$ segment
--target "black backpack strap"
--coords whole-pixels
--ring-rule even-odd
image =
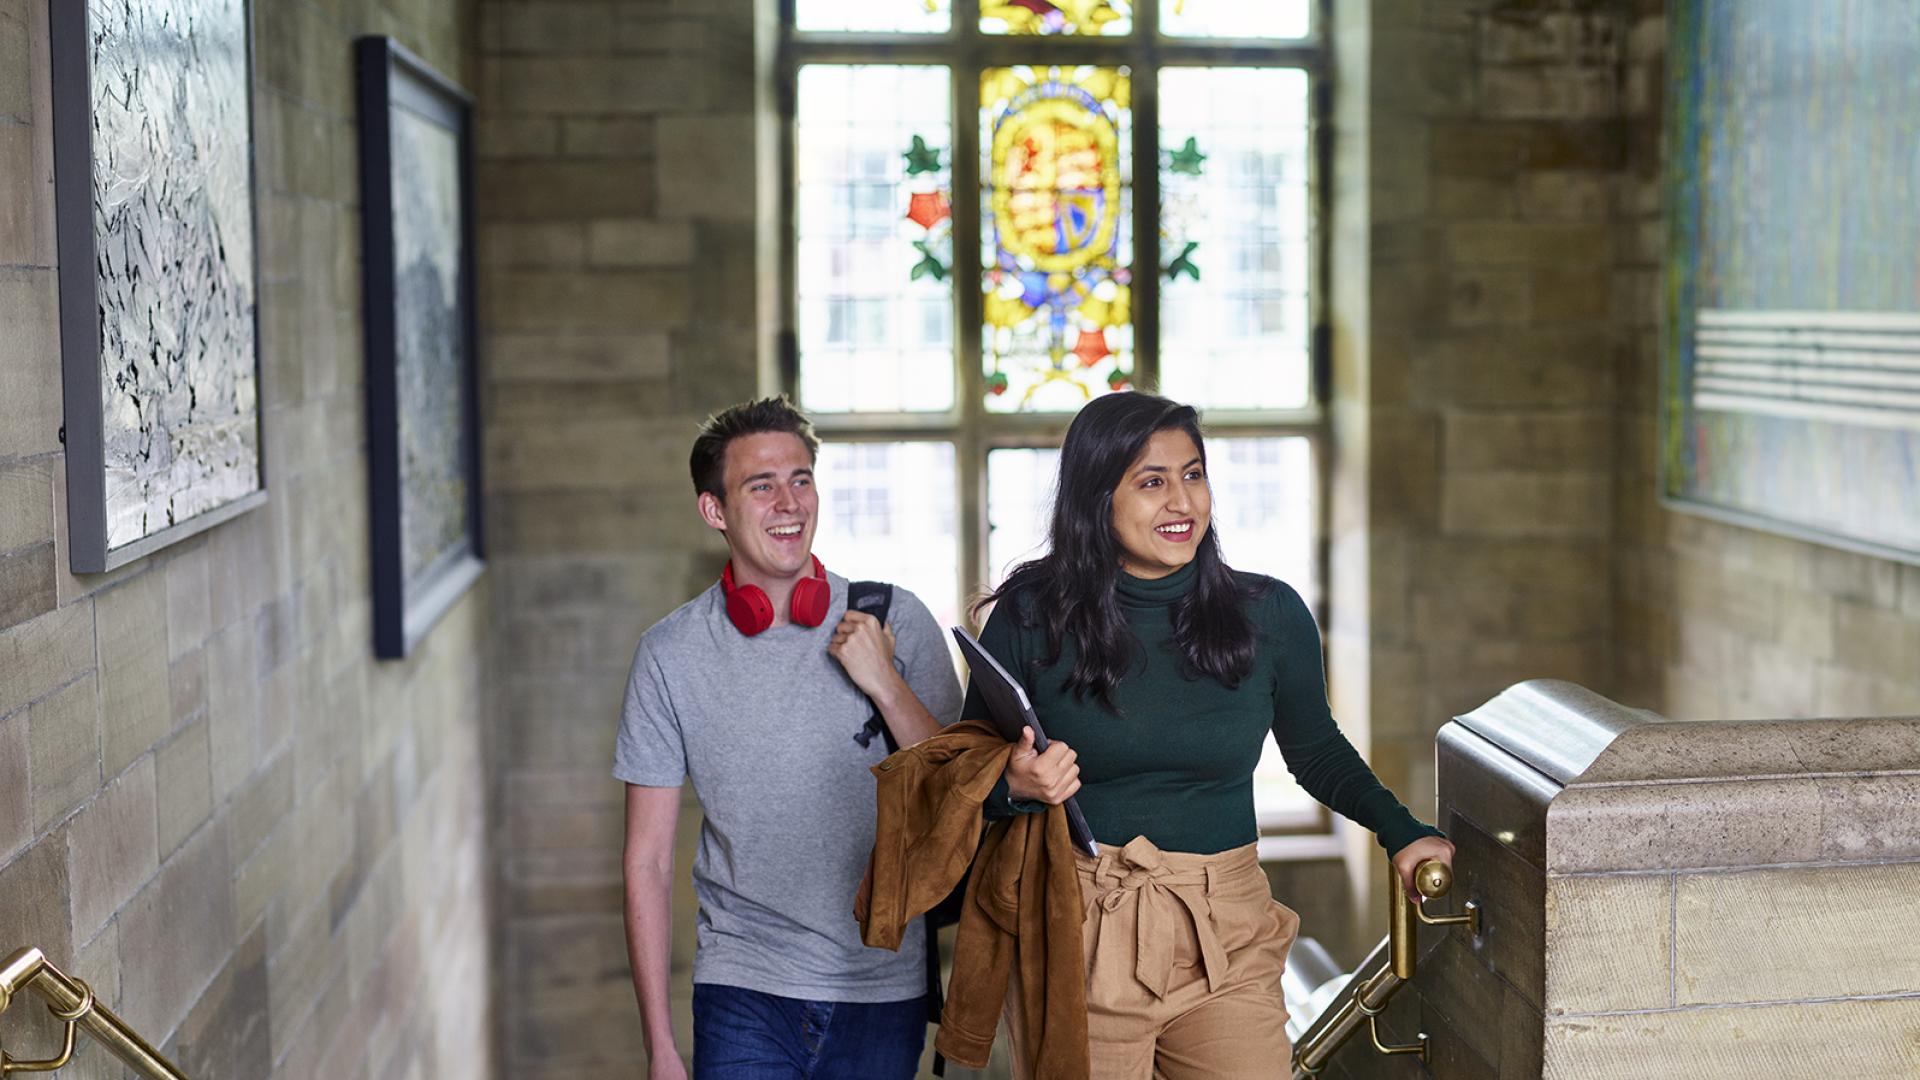
[[[855,581],[849,583],[847,609],[872,615],[884,625],[888,618],[893,597],[893,586],[889,583],[873,581]],[[876,732],[881,735],[888,753],[898,751],[897,742],[885,724],[878,707],[870,702],[870,717],[860,731],[853,738],[864,748],[869,746]]]

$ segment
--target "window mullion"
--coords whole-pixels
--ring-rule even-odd
[[[1133,224],[1133,254],[1134,386],[1157,393],[1160,387],[1159,284],[1161,262],[1160,239],[1158,66],[1140,62],[1132,73],[1134,219]],[[1150,0],[1139,5],[1142,10],[1154,7]]]
[[[986,410],[981,336],[983,320],[979,108],[982,67],[971,51],[953,64],[952,209],[954,224],[953,266],[958,417],[957,445],[958,517],[961,555],[957,586],[963,598],[974,583],[985,580],[986,546],[985,460]],[[956,0],[956,18],[966,13],[970,21],[961,33],[977,37],[977,1]]]

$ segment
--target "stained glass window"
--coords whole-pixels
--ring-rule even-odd
[[[990,411],[1074,410],[1095,395],[1131,385],[1133,359],[1130,124],[1132,87],[1127,69],[1089,66],[988,68],[981,83],[983,359]]]
[[[1162,34],[1173,37],[1202,37],[1256,39],[1305,37],[1310,31],[1311,0],[1159,0]]]
[[[1196,406],[1239,409],[1294,408],[1308,404],[1310,392],[1310,315],[1309,80],[1302,70],[1269,68],[1168,68],[1160,73],[1161,302],[1160,383],[1165,394]]]
[[[955,508],[957,500],[954,444],[945,441],[864,443],[829,440],[822,445],[816,468],[821,507],[814,549],[825,565],[847,578],[888,581],[909,589],[926,604],[942,627],[960,622],[955,570],[960,560]]]
[[[953,354],[950,73],[948,68],[868,65],[808,65],[799,70],[796,105],[796,290],[801,404],[812,411],[942,411],[953,405]]]
[[[951,0],[795,0],[795,28],[804,32],[859,32],[944,33],[951,28]]]
[[[1132,5],[1130,0],[980,0],[980,29],[987,34],[1090,36],[1116,36],[1132,32]]]

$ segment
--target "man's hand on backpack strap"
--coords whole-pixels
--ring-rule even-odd
[[[827,650],[842,666],[855,684],[884,709],[892,696],[906,689],[904,681],[893,665],[896,640],[893,630],[865,612],[849,611],[837,625]]]

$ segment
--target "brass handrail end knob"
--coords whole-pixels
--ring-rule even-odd
[[[1453,881],[1453,873],[1450,867],[1436,859],[1421,864],[1415,871],[1414,883],[1417,890],[1424,898],[1433,899],[1446,895],[1450,891]]]

